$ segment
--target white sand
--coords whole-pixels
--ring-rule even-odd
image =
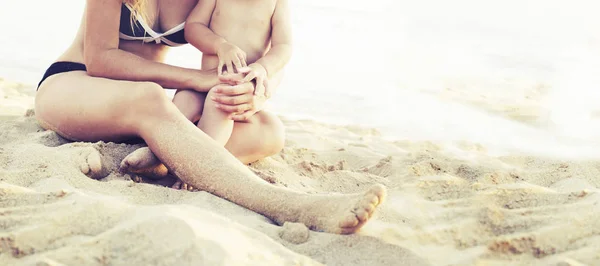
[[[374,130],[351,127],[336,127],[308,121],[285,120],[289,139],[282,153],[251,165],[261,176],[273,183],[309,192],[356,192],[375,182],[386,184],[390,190],[388,201],[383,205],[376,218],[355,235],[343,236],[306,231],[303,227],[290,223],[280,228],[262,216],[208,193],[177,191],[156,185],[136,183],[116,170],[117,163],[140,145],[105,143],[69,143],[52,132],[41,130],[33,117],[24,115],[33,102],[30,87],[1,80],[0,84],[2,121],[0,129],[0,265],[362,265],[492,265],[519,264],[566,265],[597,264],[600,260],[600,216],[598,189],[600,182],[600,163],[596,161],[565,161],[515,154],[500,157],[491,155],[485,146],[465,141],[450,143],[419,141],[386,141]],[[105,177],[95,181],[84,174],[89,154],[102,153]],[[522,116],[535,116],[535,111]]]

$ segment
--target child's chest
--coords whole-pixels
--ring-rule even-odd
[[[216,4],[211,20],[216,20],[220,21],[227,20],[237,24],[244,24],[248,26],[269,24],[276,6],[277,0],[216,0]]]

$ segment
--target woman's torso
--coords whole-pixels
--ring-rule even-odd
[[[148,0],[145,11],[148,19],[146,23],[154,32],[162,33],[181,25],[199,0]],[[154,42],[145,42],[138,40],[127,40],[120,38],[119,43],[119,49],[133,53],[149,60],[158,61],[162,61],[166,53],[168,46],[163,43],[158,44]],[[85,28],[85,20],[86,12],[84,12],[83,17],[80,22],[80,26],[76,36],[72,44],[56,61],[68,61],[84,63],[83,57]],[[115,12],[115,19],[120,19],[119,14]]]

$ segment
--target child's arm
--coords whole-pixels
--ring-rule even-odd
[[[188,42],[205,54],[215,54],[219,57],[218,74],[221,75],[223,66],[226,65],[228,73],[235,73],[233,65],[238,69],[246,66],[246,54],[236,46],[228,42],[208,28],[209,23],[216,4],[216,0],[200,0],[188,17],[186,21],[185,32],[185,37]]]
[[[288,7],[288,0],[278,0],[276,6],[274,13],[271,20],[272,28],[271,43],[271,47],[268,53],[256,62],[262,65],[266,70],[269,78],[284,68],[284,66],[290,61],[292,50],[292,34],[290,13]]]
[[[270,97],[270,94],[267,83],[267,79],[272,78],[275,74],[279,73],[290,60],[292,51],[292,37],[290,13],[288,6],[288,0],[278,0],[276,6],[274,13],[271,19],[272,28],[271,41],[271,48],[264,56],[249,66],[252,70],[244,79],[245,82],[256,78],[257,86],[256,94],[264,93],[263,92],[260,84],[265,84],[264,92],[267,97]]]

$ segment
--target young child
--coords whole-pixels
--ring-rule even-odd
[[[264,94],[269,98],[271,92],[277,84],[269,84],[268,80],[278,76],[291,57],[291,30],[288,6],[288,0],[199,0],[197,6],[193,9],[186,22],[185,31],[185,36],[188,42],[197,48],[203,53],[202,62],[202,69],[217,69],[218,74],[248,72],[243,81],[255,81],[255,95]],[[226,144],[232,134],[233,126],[232,114],[220,109],[212,99],[217,93],[212,91],[205,94],[189,90],[181,90],[176,93],[173,100],[176,106],[190,119],[201,113],[201,117],[197,126],[222,145]]]

